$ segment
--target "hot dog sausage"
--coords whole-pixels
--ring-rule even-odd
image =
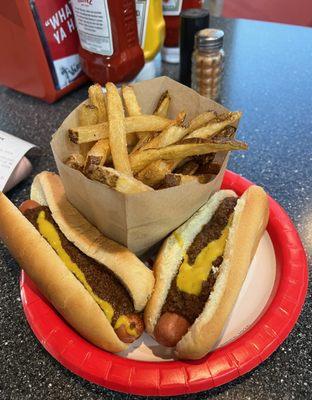
[[[178,314],[169,312],[165,312],[159,319],[157,323],[154,331],[155,339],[161,344],[168,347],[174,347],[181,339],[186,333],[190,327],[190,323],[184,318]]]
[[[125,317],[127,317],[131,329],[135,329],[136,333],[137,334],[133,335],[127,332],[126,326],[123,324],[115,330],[116,333],[120,340],[124,342],[125,343],[130,343],[134,342],[137,338],[141,336],[144,330],[144,326],[142,318],[137,314],[129,314]]]
[[[40,204],[33,200],[27,200],[23,202],[22,202],[20,206],[19,205],[19,209],[23,214],[29,209],[31,209],[36,208],[40,206]]]

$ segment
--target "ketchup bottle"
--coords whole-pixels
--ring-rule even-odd
[[[202,0],[163,0],[163,14],[165,19],[166,29],[166,34],[165,38],[164,47],[162,51],[162,57],[164,61],[172,63],[179,63],[179,42],[180,20],[180,16],[181,10],[192,8],[202,8]]]
[[[103,85],[108,81],[117,82],[129,81],[134,78],[144,65],[144,54],[139,44],[137,28],[135,0],[72,0],[71,3],[74,11],[75,19],[80,41],[79,53],[82,69],[92,80]]]

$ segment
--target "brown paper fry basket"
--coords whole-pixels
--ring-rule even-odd
[[[86,218],[108,237],[124,245],[137,254],[143,253],[166,236],[185,221],[208,200],[211,195],[220,188],[228,158],[227,153],[218,153],[218,159],[222,166],[219,173],[213,181],[203,184],[192,182],[175,187],[152,192],[145,192],[134,194],[123,194],[101,183],[93,181],[85,177],[82,173],[67,166],[62,162],[72,153],[77,152],[77,146],[69,141],[67,134],[68,129],[78,125],[78,106],[68,116],[53,136],[51,145],[54,156],[68,199]],[[191,89],[182,85],[167,77],[161,77],[137,83],[133,85],[136,95],[144,113],[151,115],[162,92],[169,91],[171,98],[169,117],[174,118],[179,111],[186,111],[188,121],[197,115],[208,110],[214,110],[220,113],[228,110],[222,106],[200,95]]]

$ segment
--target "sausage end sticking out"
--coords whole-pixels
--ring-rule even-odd
[[[179,315],[174,313],[166,312],[161,316],[156,325],[154,332],[155,338],[157,342],[167,347],[175,347],[176,345],[187,332],[190,326],[189,322],[186,319]]]
[[[19,210],[24,214],[28,209],[32,209],[36,208],[40,206],[40,204],[35,201],[31,200],[27,200],[23,202],[22,202],[20,206],[19,205]]]
[[[144,326],[142,318],[139,315],[135,314],[129,314],[127,316],[130,326],[131,329],[135,329],[136,333],[137,334],[133,335],[127,332],[127,327],[123,324],[115,330],[116,333],[120,340],[124,342],[125,343],[131,343],[138,339],[142,334],[144,330]]]

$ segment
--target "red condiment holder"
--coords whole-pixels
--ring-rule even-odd
[[[50,103],[55,101],[78,86],[89,79],[81,71],[78,52],[78,37],[75,25],[73,13],[68,0],[55,0],[51,1],[41,0],[8,0],[0,2],[0,52],[1,56],[0,71],[0,84],[29,95],[37,97]]]

